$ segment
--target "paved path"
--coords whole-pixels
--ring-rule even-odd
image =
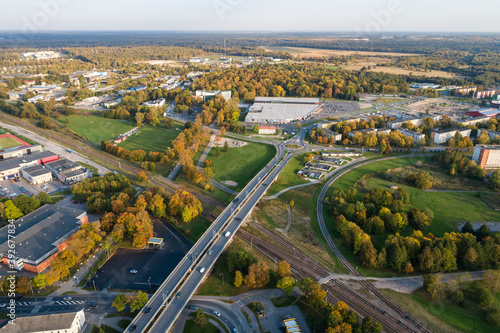
[[[213,179],[210,179],[210,180],[214,187],[216,187],[221,190],[230,194],[234,195],[238,195],[239,192],[233,190],[229,188],[217,181]]]
[[[213,144],[215,141],[215,137],[216,137],[215,133],[211,135],[209,142],[206,147],[204,151],[197,164],[197,167],[201,170],[203,166],[203,164],[205,160],[213,146]]]
[[[131,318],[129,317],[122,316],[120,317],[116,317],[104,318],[102,324],[106,325],[120,332],[123,332],[124,329],[119,326],[118,324],[120,320],[124,320],[131,321]]]
[[[312,182],[303,184],[301,184],[289,187],[273,195],[264,197],[263,196],[262,200],[271,200],[276,199],[282,194],[288,191],[298,188],[313,185],[318,184],[321,182],[317,181]]]

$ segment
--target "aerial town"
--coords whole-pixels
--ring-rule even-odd
[[[187,4],[157,3],[157,9],[122,8],[89,0],[87,4],[53,0],[4,5],[10,14],[0,20],[0,333],[216,332],[225,333],[305,332],[330,333],[456,333],[500,332],[500,32],[495,24],[495,3],[489,13],[475,14],[472,3],[449,9],[455,17],[468,12],[469,21],[461,25],[451,17],[432,23],[435,17],[415,4],[363,0],[368,9],[341,4],[323,4],[325,12],[297,19],[319,4],[287,2],[279,22],[261,9],[275,4],[218,1],[192,9]],[[115,13],[108,23],[88,6]],[[160,12],[170,11],[166,22]]]

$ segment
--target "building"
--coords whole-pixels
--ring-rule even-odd
[[[348,132],[348,136],[352,138],[353,137],[358,133],[367,134],[375,133],[377,135],[385,134],[389,134],[391,131],[391,129],[387,128],[369,128],[367,129],[359,130]]]
[[[410,84],[409,87],[415,89],[436,89],[440,88],[440,86],[439,84],[427,83],[412,83],[414,84]]]
[[[293,98],[271,97],[257,97],[255,100],[253,105],[249,108],[245,121],[249,123],[272,123],[281,124],[304,120],[309,118],[320,108],[321,104],[320,100],[317,98]]]
[[[43,184],[52,180],[52,173],[43,166],[39,164],[36,164],[36,165],[28,167],[21,169],[22,174],[23,178],[24,178],[29,181],[30,184],[35,185]]]
[[[21,317],[17,317],[13,324],[11,324],[7,321],[5,321],[4,326],[0,327],[0,333],[49,333],[47,332],[56,333],[76,333],[83,332],[85,326],[85,317],[84,308],[82,310],[75,312],[39,315],[34,315]]]
[[[465,126],[478,124],[479,123],[484,123],[488,122],[491,118],[488,116],[478,116],[480,117],[476,117],[469,119],[465,119],[457,122]]]
[[[15,256],[20,260],[22,264],[18,269],[20,270],[24,269],[31,272],[38,273],[46,269],[56,257],[59,252],[66,248],[68,240],[72,235],[78,231],[81,225],[88,223],[87,211],[47,204],[34,211],[18,219],[14,222],[16,227],[15,232],[16,251]],[[8,237],[10,228],[6,226],[0,229],[0,238],[3,242],[0,245],[0,252],[2,255],[2,261],[5,265],[9,264],[8,260],[9,242]]]
[[[284,319],[283,322],[284,328],[286,333],[297,333],[301,332],[300,328],[295,318],[287,318],[289,319]]]
[[[473,159],[481,168],[486,169],[496,169],[500,167],[500,145],[476,145],[474,151],[473,155]]]
[[[152,107],[160,107],[164,105],[165,105],[166,100],[164,98],[160,98],[162,99],[155,100],[144,102],[141,105]]]
[[[463,96],[469,95],[472,93],[470,92],[475,92],[477,91],[477,87],[468,87],[466,88],[460,88],[456,89],[456,95]]]
[[[127,136],[123,135],[121,135],[119,136],[113,140],[113,143],[118,144],[124,142],[127,138]]]
[[[333,167],[332,165],[321,163],[313,163],[309,162],[305,165],[307,168],[314,169],[329,172]]]
[[[431,138],[435,144],[440,144],[444,143],[449,139],[455,137],[456,134],[459,133],[464,137],[469,137],[471,132],[471,129],[464,128],[460,129],[452,128],[454,129],[434,129],[431,133]]]
[[[258,134],[275,134],[276,132],[276,127],[274,126],[261,126],[260,125]]]
[[[132,87],[127,90],[131,91],[139,91],[144,90],[148,87],[146,86],[135,86],[137,87]]]
[[[314,156],[313,160],[315,161],[327,163],[338,165],[341,165],[343,161],[342,159],[335,158],[327,156]]]
[[[43,151],[8,159],[0,162],[0,181],[11,179],[19,178],[21,175],[21,169],[27,167],[39,164],[43,164],[58,160],[59,159],[58,155],[49,151]]]
[[[466,114],[469,117],[482,117],[487,116],[491,118],[493,118],[500,114],[500,110],[495,108],[489,108],[487,109],[482,109],[470,111],[467,111]]]
[[[494,108],[500,108],[500,99],[492,99],[490,103],[490,106]]]
[[[29,60],[33,59],[40,60],[51,59],[58,58],[62,55],[61,54],[53,51],[42,51],[38,52],[35,52],[23,53],[22,56],[25,60]]]
[[[318,171],[314,171],[303,169],[299,171],[298,171],[297,175],[307,177],[313,179],[320,179],[325,176],[324,175],[323,173]]]
[[[162,248],[164,245],[164,239],[162,238],[153,237],[148,240],[148,245],[149,247],[158,248]]]
[[[397,131],[406,136],[413,138],[415,142],[422,141],[420,140],[425,140],[425,134],[418,132],[401,128],[398,128]]]
[[[346,152],[324,152],[320,154],[323,156],[342,157],[361,157],[362,155],[362,153]]]
[[[83,180],[87,178],[91,177],[91,171],[74,162],[69,160],[65,158],[61,158],[53,162],[47,163],[45,165],[47,169],[51,171],[54,177],[60,180],[61,182],[69,184],[75,183]]]
[[[40,145],[36,145],[30,146],[29,144],[25,146],[24,147],[20,141],[20,146],[23,146],[21,147],[16,147],[8,148],[4,150],[0,151],[0,161],[16,157],[21,157],[19,156],[28,155],[37,152],[41,152],[42,150],[42,146]],[[8,135],[10,134],[5,134]]]
[[[424,118],[420,117],[413,117],[415,118],[403,119],[395,120],[387,123],[387,127],[391,129],[397,129],[402,127],[404,123],[409,123],[415,126],[419,127],[423,125],[424,123]]]
[[[122,99],[120,99],[122,98],[110,101],[103,103],[103,105],[104,107],[109,109],[110,108],[119,104],[120,104]]]
[[[203,100],[203,102],[209,101],[217,96],[221,96],[227,101],[231,100],[232,94],[230,90],[224,91],[209,91],[197,90],[195,94],[196,97],[201,97]]]
[[[86,98],[79,102],[74,105],[83,106],[90,106],[96,104],[97,104],[100,102],[100,98],[95,96],[91,97]]]
[[[500,92],[500,90],[498,90],[492,89],[494,90],[478,91],[474,92],[473,97],[473,98],[480,99],[491,98],[496,95]]]
[[[478,137],[484,133],[488,136],[490,140],[500,139],[500,132],[496,131],[489,130],[483,129],[479,129],[477,135]]]

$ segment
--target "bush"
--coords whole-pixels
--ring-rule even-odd
[[[500,309],[498,308],[493,308],[488,311],[486,318],[486,322],[490,325],[497,327],[499,327],[500,325]]]

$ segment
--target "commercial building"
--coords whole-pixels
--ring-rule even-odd
[[[432,138],[434,143],[439,144],[445,143],[448,139],[455,137],[456,134],[459,133],[464,137],[469,137],[471,132],[471,129],[464,128],[462,129],[458,129],[454,128],[452,129],[436,129],[431,132],[431,140]]]
[[[75,183],[83,180],[87,178],[91,177],[91,171],[85,168],[80,165],[65,158],[61,158],[53,162],[47,163],[45,165],[47,169],[51,171],[54,177],[60,180],[61,182],[69,184]]]
[[[374,133],[378,135],[383,134],[389,134],[391,131],[391,129],[387,128],[369,128],[367,129],[359,130],[348,132],[348,136],[350,137],[354,137],[356,133],[369,134]]]
[[[16,269],[38,273],[46,269],[56,257],[59,252],[66,248],[68,240],[73,234],[77,232],[81,225],[88,223],[88,217],[86,211],[46,204],[34,211],[18,219],[14,222],[16,227],[15,229],[16,257],[18,263]],[[2,255],[2,261],[5,265],[9,264],[8,256],[10,247],[9,238],[8,236],[10,228],[6,226],[0,229],[0,238],[3,242],[0,245],[0,252]]]
[[[144,90],[148,87],[146,86],[135,86],[137,87],[132,87],[127,90],[131,91],[139,91]]]
[[[486,169],[496,169],[500,167],[500,145],[476,145],[474,151],[473,155],[473,159],[481,168]]]
[[[275,134],[276,132],[276,127],[274,126],[261,126],[260,125],[258,134]]]
[[[487,109],[482,109],[470,111],[467,111],[466,114],[469,117],[482,117],[487,116],[491,118],[493,118],[500,114],[500,110],[495,108],[485,108]]]
[[[21,170],[23,178],[25,178],[30,184],[35,185],[44,184],[42,183],[50,182],[52,179],[52,173],[43,166],[39,164],[36,164],[36,165],[24,168]]]
[[[50,162],[55,161],[59,159],[58,155],[52,152],[48,151],[43,151],[8,159],[0,162],[0,181],[17,178],[21,177],[21,169],[27,167],[33,166],[39,164],[44,164]]]
[[[401,128],[398,128],[397,131],[406,136],[413,138],[415,142],[417,142],[421,140],[425,140],[425,134],[418,132]]]
[[[3,326],[0,329],[0,333],[76,333],[83,332],[85,326],[85,313],[83,308],[82,310],[75,312],[39,315],[35,315],[20,317],[16,317],[14,324],[9,323],[9,321],[5,321]]]
[[[342,157],[361,157],[362,155],[362,153],[348,152],[324,152],[320,154],[323,156]]]
[[[201,97],[203,100],[203,102],[209,101],[217,96],[221,96],[227,101],[231,100],[232,94],[230,90],[224,91],[209,91],[197,90],[195,94],[196,97]]]
[[[327,163],[338,165],[342,164],[343,160],[341,159],[336,158],[328,156],[314,156],[313,160],[315,161]]]
[[[329,172],[333,167],[332,165],[320,163],[313,163],[309,162],[305,165],[307,168],[314,169]]]
[[[28,155],[37,152],[41,152],[42,150],[42,146],[40,145],[31,145],[27,144],[25,147],[20,141],[20,146],[23,146],[21,147],[14,147],[6,149],[0,151],[0,160],[4,160],[25,155]],[[6,136],[8,135],[7,133]]]
[[[436,89],[440,88],[440,86],[439,84],[427,83],[412,83],[414,84],[410,84],[409,87],[415,89]]]
[[[35,59],[38,60],[50,59],[59,58],[61,54],[53,51],[41,51],[39,52],[35,52],[23,53],[22,56],[25,60]]]
[[[318,110],[321,105],[319,98],[292,98],[270,97],[257,97],[254,102],[254,104],[250,107],[247,115],[245,121],[249,123],[272,123],[281,124],[304,120],[309,118]]]
[[[295,318],[288,318],[290,319],[285,319],[284,318],[283,323],[285,330],[286,333],[297,333],[301,332],[300,328]]]

